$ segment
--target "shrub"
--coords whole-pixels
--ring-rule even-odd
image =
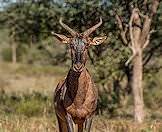
[[[22,114],[29,117],[33,116],[37,116],[42,114],[45,106],[45,104],[38,100],[35,100],[31,99],[33,100],[29,100],[21,101],[20,103],[17,107],[16,111],[18,114]]]
[[[8,62],[12,60],[12,53],[11,48],[4,48],[1,53],[2,58],[4,61],[8,61]]]
[[[43,114],[50,115],[52,113],[53,115],[53,109],[51,101],[48,97],[40,93],[34,92],[31,94],[25,94],[21,95],[14,93],[10,94],[12,95],[7,94],[3,91],[0,91],[0,113],[9,114],[13,114],[24,115],[28,117],[30,117],[39,116]]]

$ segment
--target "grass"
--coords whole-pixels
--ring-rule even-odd
[[[5,132],[56,132],[57,130],[57,125],[55,117],[53,115],[53,119],[52,117],[34,117],[28,118],[24,116],[17,116],[13,115],[15,116],[1,116],[0,121],[0,132],[2,131]],[[155,121],[153,122],[148,122],[141,125],[140,124],[136,124],[132,121],[120,120],[109,120],[104,117],[98,117],[98,116],[94,118],[92,126],[92,132],[161,132],[162,128],[162,122]]]
[[[52,98],[48,96],[41,94],[43,93],[34,92],[31,94],[25,94],[10,95],[4,92],[2,93],[1,91],[0,98],[0,132],[52,132],[56,132],[58,127],[57,128],[57,123],[52,103]],[[162,130],[162,121],[160,120],[150,120],[142,124],[137,124],[133,122],[133,120],[126,118],[125,119],[121,118],[111,119],[106,116],[96,115],[93,121],[92,129],[91,132],[161,132]]]
[[[27,65],[23,64],[16,64],[14,65],[10,63],[0,63],[0,75],[1,73],[0,80],[0,132],[56,132],[58,127],[57,128],[57,123],[54,112],[52,102],[53,91],[57,84],[60,79],[63,79],[67,71],[67,67],[53,66]],[[106,116],[97,115],[94,119],[91,132],[162,132],[162,118],[160,108],[156,107],[158,111],[154,110],[148,112],[153,116],[143,124],[135,124],[131,118],[120,118],[118,117],[111,119]],[[159,99],[157,97],[156,101],[161,101],[160,95],[160,91],[158,95]],[[148,100],[151,96],[148,96]],[[132,110],[126,109],[130,111]]]
[[[45,65],[46,66],[36,65],[23,64],[17,63],[18,64],[7,63],[1,62],[0,65],[1,71],[3,68],[3,72],[16,74],[20,74],[26,76],[33,76],[48,75],[58,76],[63,75],[67,72],[67,69],[68,68],[59,66]]]
[[[42,114],[44,114],[50,116],[51,116],[53,110],[52,103],[52,98],[50,98],[50,97],[37,92],[33,92],[32,94],[24,94],[26,93],[19,95],[21,94],[13,95],[8,95],[7,93],[3,92],[1,92],[0,95],[0,114],[5,114],[22,115],[28,117],[38,116],[37,117],[42,116]]]
[[[51,94],[51,91],[53,91],[60,79],[64,79],[64,77],[66,74],[67,69],[66,67],[56,66],[46,66],[34,65],[18,64],[4,63],[0,63],[0,75],[4,75],[2,76],[0,76],[0,89],[5,89],[5,92],[10,93],[12,94],[16,92],[16,93],[20,92],[21,93],[31,93],[34,91],[42,93]]]
[[[56,121],[52,120],[52,118],[40,117],[33,117],[29,118],[24,116],[5,116],[4,118],[4,116],[0,118],[0,132],[56,132]]]

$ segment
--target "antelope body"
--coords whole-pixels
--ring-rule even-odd
[[[69,38],[61,34],[52,33],[58,38],[58,39],[62,41],[62,43],[68,44],[70,45],[71,53],[72,65],[65,80],[60,81],[55,90],[54,97],[54,106],[59,126],[59,131],[62,132],[72,132],[74,131],[73,127],[73,123],[78,127],[75,130],[79,132],[83,132],[83,125],[86,121],[86,130],[89,132],[90,130],[91,125],[92,121],[92,118],[95,112],[97,106],[97,102],[98,94],[93,81],[86,67],[85,66],[87,59],[88,55],[87,54],[87,49],[92,45],[97,45],[102,43],[106,38],[105,36],[101,37],[96,37],[92,40],[89,36],[92,32],[96,30],[102,23],[102,19],[100,17],[100,22],[83,33],[78,33],[76,32],[72,29],[62,22],[62,19],[60,19],[60,23],[72,36],[73,37]]]

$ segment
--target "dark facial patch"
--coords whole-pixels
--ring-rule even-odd
[[[85,64],[86,57],[84,52],[86,51],[86,44],[83,39],[82,39],[78,37],[79,38],[74,38],[72,41],[71,46],[72,54],[72,58],[73,64],[80,64],[78,63],[82,64]]]
[[[85,48],[85,44],[82,39],[78,38],[75,38],[72,43],[73,43],[74,49],[75,51],[80,53],[83,52],[84,48]]]

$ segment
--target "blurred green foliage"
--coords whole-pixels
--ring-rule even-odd
[[[12,60],[12,55],[11,48],[4,48],[2,52],[1,53],[2,59],[6,61],[11,62]]]
[[[129,21],[130,13],[130,5],[138,6],[143,13],[142,0],[132,0],[128,1],[112,0],[107,1],[103,0],[64,0],[66,1],[50,0],[46,1],[42,0],[37,1],[35,0],[30,0],[26,1],[20,0],[22,1],[9,2],[4,6],[0,12],[1,31],[5,29],[9,32],[5,32],[8,40],[10,40],[0,52],[3,60],[10,61],[12,53],[10,49],[11,45],[10,41],[12,41],[18,45],[17,50],[17,57],[19,62],[23,63],[41,65],[49,65],[68,66],[71,64],[67,46],[62,45],[52,36],[50,32],[53,31],[57,33],[61,33],[70,36],[59,24],[59,18],[63,16],[63,21],[78,32],[82,32],[89,28],[98,22],[101,16],[103,20],[103,25],[90,37],[107,35],[108,37],[107,41],[103,44],[89,49],[90,65],[96,83],[97,83],[99,90],[99,111],[105,111],[111,114],[115,113],[117,108],[123,107],[128,104],[127,99],[130,99],[131,89],[129,85],[131,77],[132,65],[125,66],[125,62],[130,57],[131,53],[128,47],[123,45],[119,35],[119,31],[117,27],[113,11],[115,10],[121,17],[124,22],[125,23]],[[145,99],[145,103],[148,108],[158,108],[161,100],[160,91],[159,93],[161,87],[159,78],[154,77],[159,73],[162,63],[159,58],[161,57],[162,49],[161,41],[162,29],[162,5],[161,3],[158,12],[151,27],[157,31],[151,36],[151,42],[144,54],[144,77],[145,81],[144,85]],[[30,107],[29,102],[25,102],[18,111],[25,111],[26,107]],[[34,102],[36,107],[38,102]],[[157,105],[153,103],[157,101]],[[5,33],[1,32],[0,35]],[[0,39],[4,41],[3,38]]]
[[[29,117],[36,116],[42,116],[42,113],[48,116],[53,113],[53,108],[51,104],[51,99],[48,97],[37,92],[33,92],[32,94],[25,94],[25,93],[21,95],[17,95],[16,93],[11,95],[6,94],[5,92],[1,91],[0,94],[0,113],[3,114],[3,113],[7,114],[11,114],[22,115]]]

